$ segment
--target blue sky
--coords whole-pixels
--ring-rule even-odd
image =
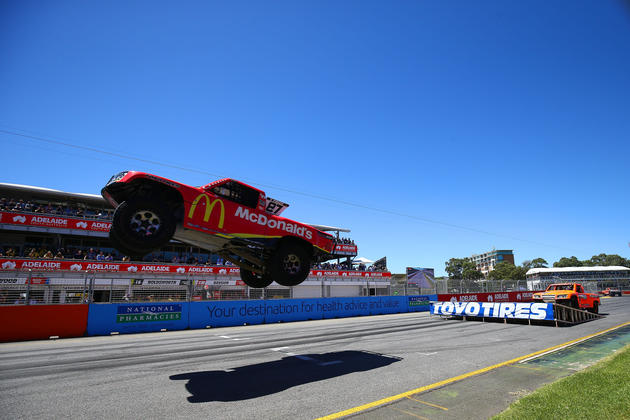
[[[226,175],[263,188],[270,196],[292,204],[284,215],[302,221],[350,228],[363,256],[374,260],[386,255],[392,272],[403,272],[406,266],[435,267],[437,275],[444,274],[444,261],[496,249],[514,249],[517,263],[540,256],[551,262],[572,254],[583,260],[602,252],[629,256],[630,56],[630,8],[620,1],[478,1],[157,2],[1,1],[0,6],[0,129],[60,142],[54,143],[0,132],[0,181],[40,186],[74,192],[97,193],[112,174],[125,169],[144,170],[197,186]],[[62,143],[104,151],[110,154],[67,146]]]

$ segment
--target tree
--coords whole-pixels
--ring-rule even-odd
[[[573,256],[569,258],[565,257],[560,258],[560,260],[554,263],[552,267],[579,267],[583,265],[581,261],[576,258],[578,257]]]
[[[478,279],[483,278],[483,274],[477,270],[475,264],[467,258],[452,258],[444,264],[446,265],[445,271],[447,272],[450,279],[467,279],[474,280]]]
[[[597,266],[623,266],[630,267],[630,261],[616,254],[608,254],[602,253],[598,255],[595,255],[589,260],[584,261],[584,265]]]
[[[630,267],[630,260],[624,258],[616,254],[609,254],[601,253],[601,254],[592,256],[591,259],[582,261],[578,260],[575,256],[569,258],[563,257],[557,262],[553,263],[553,267],[568,267],[591,266],[619,266]]]
[[[532,266],[528,268],[547,268],[548,264],[548,263],[545,259],[541,258],[537,258],[531,261]]]
[[[522,267],[526,269],[527,270],[533,268],[546,268],[548,264],[548,263],[545,259],[541,258],[537,258],[533,260],[527,260],[522,263]]]
[[[495,265],[493,270],[488,273],[487,278],[490,280],[506,280],[510,279],[513,270],[515,266],[513,264],[503,261],[505,262],[500,262]]]

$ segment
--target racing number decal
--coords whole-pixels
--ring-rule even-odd
[[[188,213],[188,218],[193,218],[196,208],[202,198],[204,199],[202,205],[206,207],[205,212],[203,219],[204,222],[208,222],[210,218],[212,212],[216,204],[218,203],[220,208],[220,215],[218,224],[218,228],[223,228],[225,215],[225,209],[224,204],[222,200],[218,198],[210,203],[210,198],[205,194],[199,194],[195,199],[192,204]]]

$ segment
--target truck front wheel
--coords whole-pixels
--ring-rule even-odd
[[[125,249],[121,249],[122,252],[129,251],[141,255],[145,254],[161,247],[169,242],[175,230],[175,218],[168,208],[160,203],[145,199],[123,201],[115,211],[112,223],[111,233]]]

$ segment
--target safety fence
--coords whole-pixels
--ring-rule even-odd
[[[344,276],[342,272],[322,272],[308,277],[305,282],[295,287],[286,287],[273,283],[270,287],[262,289],[248,287],[240,278],[237,270],[229,270],[225,273],[214,272],[204,273],[149,273],[137,272],[129,273],[67,270],[43,271],[25,270],[0,270],[0,305],[69,304],[75,304],[95,302],[104,303],[171,301],[242,300],[375,296],[407,296],[433,294],[501,294],[545,289],[553,281],[497,280],[489,281],[451,280],[437,280],[433,288],[423,288],[401,284],[391,284],[388,277],[381,278]],[[595,293],[610,287],[629,292],[630,285],[621,281],[602,281],[583,280],[582,284],[587,292]]]
[[[240,278],[237,272],[231,275],[221,274],[191,274],[173,275],[136,273],[132,275],[116,273],[65,270],[61,271],[5,270],[0,273],[0,305],[75,304],[96,302],[103,303],[184,301],[274,299],[374,296],[389,296],[391,293],[389,280],[385,278],[311,276],[297,287],[284,287],[275,283],[264,289],[248,287]]]

